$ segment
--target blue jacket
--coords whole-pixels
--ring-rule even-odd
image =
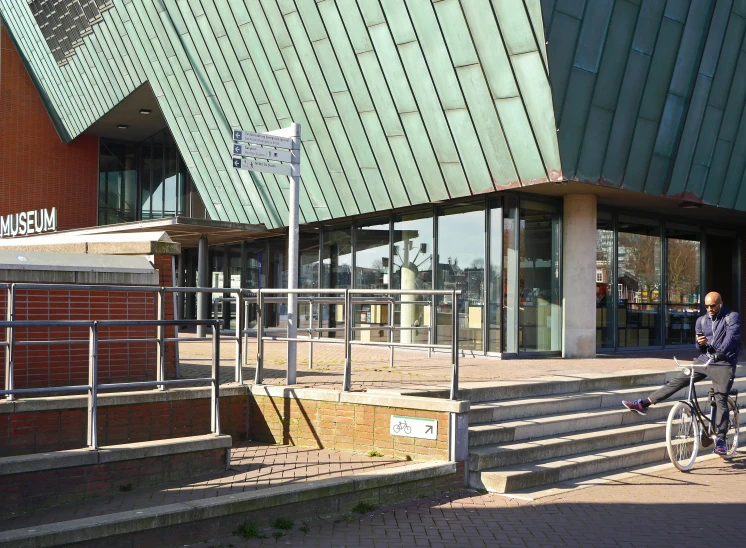
[[[738,313],[730,310],[727,306],[723,305],[714,320],[708,313],[697,319],[695,333],[704,333],[708,340],[707,344],[703,346],[698,345],[695,340],[695,346],[702,354],[699,359],[704,362],[714,356],[717,361],[713,362],[718,365],[727,365],[736,366],[738,355],[741,344],[741,321]],[[729,316],[727,322],[725,316]]]

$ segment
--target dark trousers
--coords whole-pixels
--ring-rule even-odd
[[[697,370],[694,375],[694,382],[696,383],[709,377],[712,381],[717,409],[714,424],[718,437],[725,437],[728,427],[728,394],[733,385],[736,367],[727,365],[711,365],[706,369],[706,373]],[[682,373],[668,382],[648,397],[655,403],[666,400],[675,393],[689,385],[689,376]]]

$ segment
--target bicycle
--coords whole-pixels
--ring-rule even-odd
[[[403,430],[406,435],[407,433],[407,435],[411,433],[411,426],[409,426],[405,420],[400,420],[400,422],[395,425],[394,425],[393,429],[394,433],[398,433]]]
[[[690,378],[689,389],[687,399],[677,402],[670,411],[666,426],[666,442],[668,454],[672,463],[678,470],[685,472],[691,469],[698,455],[700,443],[705,447],[712,445],[715,434],[713,428],[716,410],[714,391],[711,387],[708,394],[710,407],[710,415],[709,420],[700,407],[694,387],[694,376],[696,368],[707,368],[712,362],[711,358],[706,364],[696,364],[682,365],[674,356],[674,361]],[[728,431],[726,437],[727,452],[722,457],[726,459],[732,458],[738,448],[739,438],[739,415],[737,401],[738,389],[731,389],[728,396],[729,414]]]

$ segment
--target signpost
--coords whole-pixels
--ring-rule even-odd
[[[234,156],[232,162],[233,168],[265,173],[288,176],[290,180],[288,254],[288,289],[297,289],[298,283],[299,231],[299,198],[301,125],[293,123],[290,127],[267,133],[261,133],[239,130],[234,130],[232,151]],[[296,384],[297,356],[297,344],[294,340],[297,336],[297,294],[290,293],[288,297],[288,317],[287,336],[289,340],[287,350],[287,384],[291,385]],[[261,160],[253,160],[245,157],[258,158]]]

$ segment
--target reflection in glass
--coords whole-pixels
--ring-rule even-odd
[[[355,229],[355,287],[359,289],[386,289],[389,285],[389,222],[387,218],[361,222]],[[366,329],[356,332],[355,340],[382,342],[388,340],[388,333],[379,327],[389,324],[389,306],[385,304],[357,304],[353,310],[354,326]]]
[[[518,309],[519,303],[517,273],[518,275],[518,252],[516,244],[516,231],[518,210],[516,197],[509,195],[504,198],[503,218],[503,324],[505,332],[503,351],[507,353],[518,353]]]
[[[490,212],[490,229],[491,233],[490,244],[489,286],[488,291],[489,298],[488,321],[488,350],[492,352],[500,352],[502,340],[501,333],[501,299],[503,291],[502,277],[503,243],[502,239],[503,221],[503,211],[500,200],[492,200]]]
[[[474,350],[483,350],[484,288],[485,215],[483,205],[470,205],[446,207],[438,218],[438,289],[451,290],[456,289],[462,292],[458,301],[459,347]],[[438,344],[449,344],[452,339],[451,329],[452,299],[448,296],[438,297],[436,312],[437,340]]]
[[[299,248],[300,256],[299,265],[300,269],[299,274],[299,288],[304,289],[311,289],[318,288],[319,282],[319,236],[317,232],[316,234],[301,235],[299,241]],[[298,328],[308,328],[312,318],[317,320],[319,315],[319,305],[315,304],[312,312],[310,304],[299,302],[298,307]]]
[[[597,223],[596,268],[596,344],[598,348],[614,348],[613,331],[613,307],[614,303],[613,280],[614,236],[611,214],[599,212]]]
[[[560,266],[559,261],[559,212],[554,205],[522,201],[520,209],[520,229],[519,312],[519,348],[524,351],[561,351],[560,333],[561,315],[559,283]]]
[[[658,225],[653,221],[629,219],[620,215],[619,224],[617,270],[618,298],[618,347],[643,347],[660,345],[660,287],[661,281],[660,264],[661,242]]]
[[[136,220],[137,194],[137,174],[135,145],[129,144],[115,143],[101,140],[99,162],[99,202],[98,223],[102,225],[127,222]]]
[[[666,303],[666,337],[665,344],[691,344],[694,339],[695,322],[700,313],[700,247],[699,234],[690,230],[682,230],[667,228]]]
[[[432,288],[433,218],[430,211],[411,214],[394,216],[392,283],[392,289],[409,289],[428,290]],[[430,327],[432,306],[419,301],[433,301],[429,298],[410,295],[402,295],[400,300],[414,303],[395,305],[395,325],[402,327]],[[396,331],[394,341],[428,343],[428,333],[425,329],[421,329]]]
[[[341,289],[350,288],[352,279],[352,256],[351,233],[350,228],[325,231],[323,235],[322,262],[322,287]],[[323,305],[322,310],[322,325],[331,329],[342,328],[344,324],[344,305]],[[340,332],[329,332],[329,337],[342,336]]]

